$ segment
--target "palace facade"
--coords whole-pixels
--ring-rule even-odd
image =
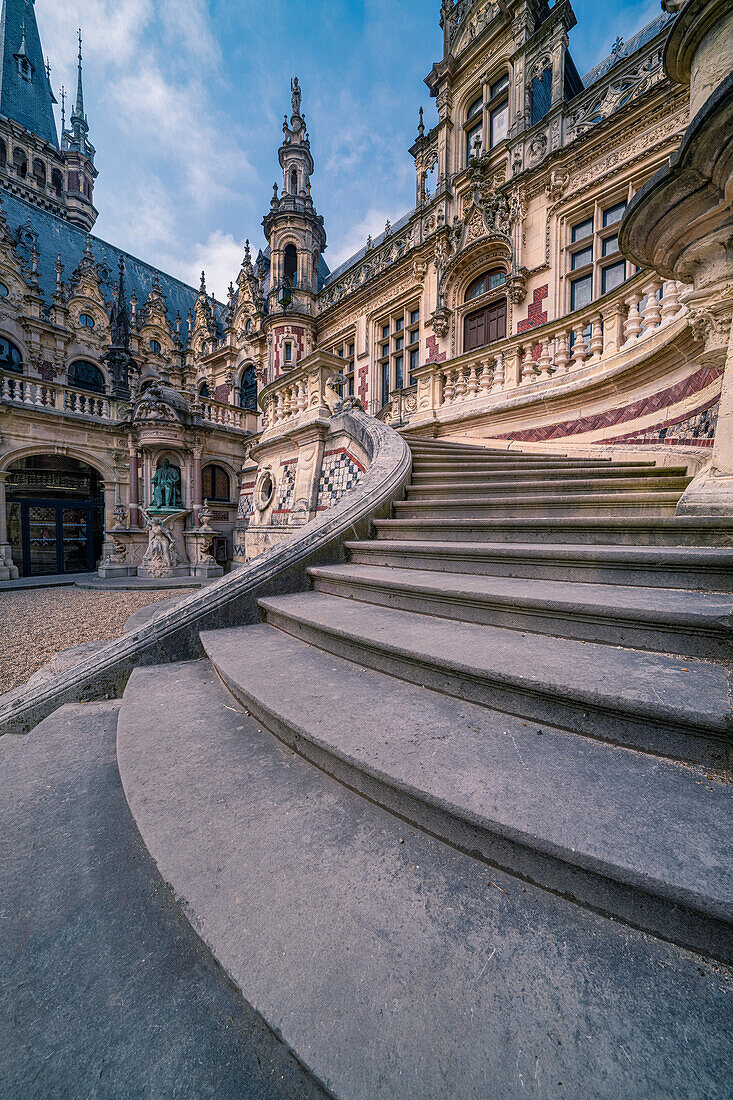
[[[186,558],[186,532],[199,530],[205,500],[217,562],[242,561],[252,512],[260,437],[297,416],[307,390],[282,384],[315,355],[337,376],[331,391],[409,433],[485,441],[501,447],[578,449],[582,453],[683,453],[693,474],[710,457],[723,364],[700,356],[699,334],[684,316],[679,284],[638,267],[619,250],[619,224],[630,200],[677,148],[689,118],[689,90],[664,74],[663,49],[675,13],[666,11],[582,77],[571,60],[568,35],[576,20],[569,0],[442,0],[443,55],[425,79],[435,106],[428,120],[421,111],[412,156],[415,167],[415,207],[333,272],[326,263],[327,233],[310,187],[315,167],[298,80],[294,79],[278,157],[282,173],[262,222],[266,246],[254,257],[248,241],[225,303],[184,284],[93,235],[95,160],[84,103],[80,39],[77,95],[59,141],[32,0],[3,0],[0,99],[0,575],[79,572],[116,559],[115,531],[141,532],[129,542],[130,565],[140,564],[145,548],[141,510],[152,502],[152,476],[165,458],[180,471],[182,507],[188,511],[179,548]],[[285,530],[304,519],[295,499],[297,446],[278,455],[272,482],[270,522]],[[327,453],[311,510],[327,506],[339,495],[328,472],[343,472],[346,486],[358,463],[342,446]]]

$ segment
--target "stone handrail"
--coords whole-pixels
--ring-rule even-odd
[[[685,311],[679,300],[679,283],[645,272],[590,305],[551,322],[467,353],[448,362],[428,364],[413,370],[417,383],[417,408],[409,417],[411,423],[419,422],[429,416],[483,411],[492,407],[509,391],[526,390],[534,384],[588,367],[601,366],[605,360],[634,349],[660,329],[681,317]]]
[[[126,406],[126,402],[122,402],[104,395],[54,382],[29,377],[12,372],[0,371],[0,401],[40,411],[54,410],[63,413],[71,413],[96,420],[115,421],[124,415],[120,406]]]
[[[322,418],[330,418],[334,404],[339,399],[338,391],[328,384],[339,376],[344,366],[343,360],[327,352],[319,351],[307,357],[294,369],[283,374],[263,388],[259,396],[259,403],[263,413],[261,442],[266,442],[297,427]]]
[[[344,414],[350,418],[350,430],[370,458],[370,465],[359,484],[334,505],[260,556],[155,617],[145,625],[108,644],[48,684],[24,685],[0,697],[0,734],[25,733],[62,704],[119,696],[133,667],[199,658],[204,654],[198,637],[201,630],[235,626],[258,621],[258,599],[266,595],[303,590],[307,587],[307,568],[313,564],[342,560],[344,539],[367,536],[372,518],[388,515],[393,501],[401,496],[411,473],[411,454],[405,441],[399,434],[357,408]]]

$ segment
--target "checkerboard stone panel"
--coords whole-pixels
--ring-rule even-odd
[[[318,489],[317,510],[324,510],[335,504],[342,496],[359,483],[364,471],[364,466],[352,455],[344,449],[325,452]]]
[[[280,514],[289,513],[293,507],[297,467],[297,458],[281,463],[281,469],[278,484],[274,512]]]

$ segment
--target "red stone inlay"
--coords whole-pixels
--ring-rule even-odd
[[[426,338],[426,347],[428,352],[428,356],[426,360],[426,364],[439,363],[444,362],[448,356],[446,352],[439,353],[438,348],[438,338],[434,335]]]
[[[547,312],[542,310],[542,302],[548,295],[548,284],[544,284],[533,292],[533,299],[528,308],[528,313],[527,318],[518,322],[517,327],[517,333],[522,333],[547,322],[548,319]]]
[[[723,368],[717,367],[703,367],[680,382],[657,393],[626,406],[552,425],[545,425],[495,436],[495,438],[527,442],[538,442],[562,438],[577,434],[590,432],[637,419],[654,411],[660,411],[687,397],[694,395],[721,376]]]

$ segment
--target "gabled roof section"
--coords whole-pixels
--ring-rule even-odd
[[[32,245],[36,246],[39,255],[38,272],[41,292],[49,306],[55,287],[54,266],[59,255],[64,266],[63,279],[68,283],[84,255],[87,237],[84,230],[46,211],[30,205],[11,193],[2,191],[2,206],[7,216],[8,228],[18,242],[18,253],[24,262],[28,262]],[[135,293],[139,309],[146,302],[157,276],[166,304],[169,321],[174,324],[178,312],[181,318],[181,337],[185,342],[188,333],[186,317],[194,308],[198,291],[177,279],[157,271],[154,267],[90,234],[90,247],[101,281],[99,288],[110,306],[113,301],[121,256],[125,263],[125,283],[129,294]],[[212,305],[216,319],[220,322],[226,308],[218,302]]]
[[[624,44],[615,49],[602,61],[583,77],[583,85],[586,89],[605,75],[613,66],[629,57],[655,38],[675,17],[675,13],[663,12],[662,14],[635,34]]]
[[[35,14],[34,0],[3,0],[0,18],[0,114],[15,121],[53,146],[58,149],[58,139],[53,111],[54,98],[46,71]]]

